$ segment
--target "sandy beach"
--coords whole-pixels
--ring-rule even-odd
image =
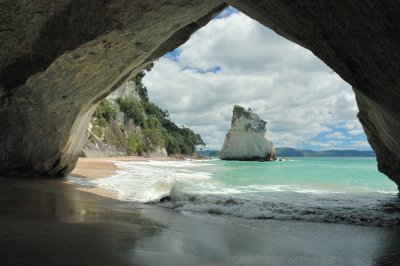
[[[158,265],[232,265],[399,265],[400,243],[400,229],[336,224],[287,221],[245,219],[215,215],[184,212],[158,208],[152,205],[138,206],[131,202],[121,201],[84,191],[77,185],[58,180],[49,180],[37,179],[33,180],[0,178],[0,253],[2,265]],[[81,159],[73,173],[91,178],[99,178],[107,176],[117,170],[109,158]],[[129,160],[123,158],[117,160]]]
[[[113,175],[117,173],[118,167],[112,162],[119,161],[127,162],[140,161],[147,161],[152,160],[159,161],[182,160],[170,157],[154,157],[150,158],[141,156],[124,156],[122,157],[105,157],[89,158],[81,157],[79,158],[75,168],[69,175],[72,176],[91,179],[96,179],[108,177]],[[90,187],[76,186],[75,189],[91,193],[105,197],[114,199],[118,198],[116,193],[96,187]]]
[[[151,160],[158,161],[181,160],[170,157],[151,157],[153,158],[138,156],[125,156],[123,157],[108,157],[88,158],[80,157],[75,168],[71,174],[71,175],[93,179],[102,178],[110,176],[116,173],[117,167],[113,163],[113,161],[122,161],[126,162],[133,161],[147,161]]]

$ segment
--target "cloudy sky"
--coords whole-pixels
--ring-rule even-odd
[[[189,127],[202,136],[207,145],[205,149],[220,149],[230,125],[233,105],[237,104],[251,109],[267,122],[268,135],[277,147],[289,147],[318,150],[331,149],[352,149],[371,150],[361,126],[356,117],[357,109],[355,98],[350,86],[320,60],[309,51],[281,37],[262,25],[230,7],[213,20],[209,24],[192,35],[188,42],[172,52],[159,59],[152,70],[145,76],[144,83],[148,89],[150,99],[161,108],[169,111],[171,119],[177,124]]]

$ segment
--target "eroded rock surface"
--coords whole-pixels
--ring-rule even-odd
[[[78,157],[90,118],[99,101],[154,60],[185,42],[194,31],[203,26],[216,14],[227,6],[221,1],[215,0],[136,1],[126,0],[59,0],[55,1],[39,0],[28,1],[22,0],[2,0],[0,6],[0,172],[23,172],[50,175],[63,175],[72,170]]]
[[[231,124],[231,128],[227,134],[222,148],[220,154],[220,158],[224,160],[258,161],[271,161],[276,160],[276,153],[272,142],[266,137],[266,126],[267,122],[261,119],[249,109],[247,110],[240,106],[235,105],[233,111]]]

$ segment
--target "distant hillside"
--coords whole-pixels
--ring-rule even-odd
[[[327,150],[323,151],[301,150],[296,149],[292,148],[284,147],[282,148],[276,148],[278,158],[279,157],[375,157],[375,153],[372,151],[346,150]]]
[[[282,148],[276,148],[278,158],[279,157],[375,157],[375,153],[372,151],[346,150],[329,150],[323,151],[301,150],[296,149],[292,148],[284,147]],[[219,157],[219,150],[202,150],[196,152],[204,157]]]
[[[218,150],[200,150],[195,152],[199,154],[199,155],[203,157],[214,158],[214,157],[218,158],[220,153],[220,151]]]

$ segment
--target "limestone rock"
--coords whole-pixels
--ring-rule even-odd
[[[84,140],[84,144],[80,154],[80,157],[100,157],[121,156],[125,156],[126,154],[126,150],[116,145],[109,145],[111,144],[105,142],[104,139],[100,138],[91,132],[91,123],[89,123],[88,133]],[[111,131],[111,127],[106,129],[107,131]],[[117,132],[121,134],[123,133],[121,132]]]
[[[272,142],[266,137],[266,121],[260,119],[258,115],[253,113],[250,109],[246,111],[242,106],[234,105],[233,114],[231,124],[231,128],[227,134],[219,157],[224,160],[262,161],[271,161],[276,160],[276,153]]]
[[[89,121],[99,102],[123,83],[138,73],[150,63],[166,53],[184,43],[192,33],[204,25],[227,6],[221,0],[207,0],[141,1],[119,0],[100,1],[96,0],[59,0],[55,1],[41,0],[2,0],[0,6],[0,172],[21,174],[64,175],[71,171],[74,167],[82,147]]]
[[[150,151],[144,154],[145,157],[154,158],[159,158],[168,157],[168,155],[166,149],[162,147],[157,147],[152,151]]]
[[[133,120],[129,118],[121,111],[117,102],[117,98],[128,96],[140,100],[140,97],[136,90],[136,84],[132,79],[120,85],[117,89],[108,95],[106,99],[112,104],[117,112],[116,120],[107,126],[99,127],[97,125],[97,130],[101,129],[102,135],[100,138],[93,130],[93,125],[95,118],[93,118],[89,124],[82,149],[80,153],[80,157],[99,157],[122,156],[128,155],[126,150],[123,146],[127,144],[128,137],[127,133],[133,133],[140,134],[140,128],[134,124]],[[121,130],[121,125],[125,129]],[[106,137],[108,141],[104,141]]]
[[[370,1],[366,4],[359,1],[311,1],[289,0],[225,0],[230,4],[244,13],[288,39],[308,49],[323,61],[342,78],[352,86],[355,93],[359,111],[358,117],[368,137],[369,142],[376,153],[379,170],[393,180],[400,187],[400,65],[399,37],[400,33],[400,2],[380,0]]]
[[[125,0],[98,1],[60,0],[55,1],[41,0],[1,0],[0,6],[0,172],[22,172],[52,175],[66,174],[74,167],[89,120],[98,103],[121,84],[136,74],[152,61],[185,42],[193,32],[203,26],[227,5],[218,0],[131,1]],[[359,118],[366,132],[369,141],[377,156],[379,170],[387,175],[400,186],[400,61],[399,37],[400,31],[400,2],[380,0],[364,2],[356,1],[243,0],[225,0],[231,5],[288,39],[310,50],[353,87],[359,108]]]
[[[118,98],[126,96],[132,97],[136,99],[140,100],[140,97],[136,90],[136,85],[134,81],[132,80],[127,80],[129,81],[125,82],[114,91],[110,93],[107,97],[107,99],[114,103],[116,102]]]

